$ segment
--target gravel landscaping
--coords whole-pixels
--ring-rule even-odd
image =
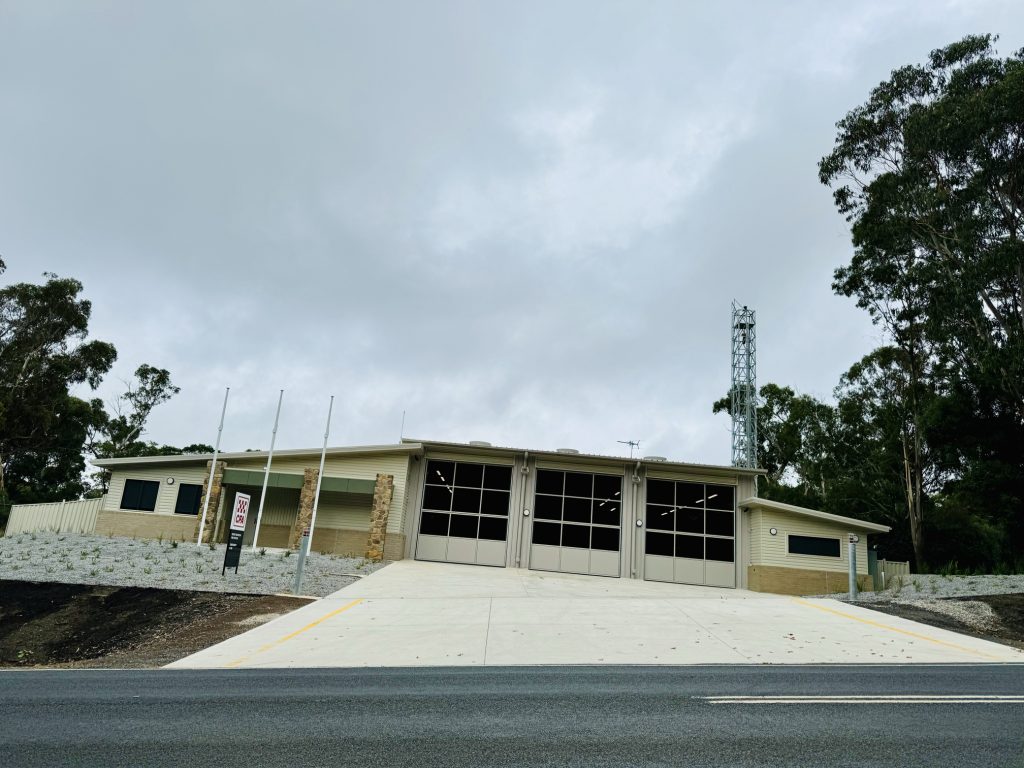
[[[0,580],[119,586],[151,587],[164,589],[259,594],[290,593],[293,585],[297,556],[289,551],[268,549],[254,553],[247,547],[243,549],[237,576],[231,569],[221,576],[225,545],[195,547],[195,543],[131,539],[90,535],[45,533],[39,532],[0,537]],[[310,553],[305,565],[302,593],[311,596],[326,596],[385,565],[358,558]]]
[[[935,574],[913,574],[906,577],[896,577],[884,591],[860,593],[857,603],[884,613],[980,637],[1024,649],[1024,574],[1006,575],[947,576]],[[846,592],[823,596],[849,602]]]
[[[912,574],[906,577],[897,577],[888,584],[887,589],[876,592],[861,592],[857,602],[866,603],[878,601],[908,603],[938,600],[948,598],[959,598],[989,595],[1024,593],[1024,574],[1007,575],[953,576],[933,574]],[[849,600],[846,592],[822,597],[832,597],[839,600]]]

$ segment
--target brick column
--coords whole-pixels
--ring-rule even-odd
[[[388,518],[394,487],[394,476],[384,474],[377,474],[370,519],[370,529],[365,557],[370,560],[380,562],[384,556],[384,548]]]
[[[304,473],[304,480],[300,495],[299,506],[295,522],[292,527],[289,537],[288,548],[296,551],[301,540],[302,532],[310,525],[314,500],[315,498],[318,470],[314,468],[305,468]]]
[[[213,474],[209,503],[207,510],[206,527],[202,535],[202,543],[209,543],[215,527],[217,513],[220,503],[223,475],[227,463],[219,460],[216,469]],[[199,536],[199,529],[202,518],[202,513],[210,480],[210,469],[213,461],[207,463],[207,472],[203,482],[203,492],[193,534],[194,539]]]

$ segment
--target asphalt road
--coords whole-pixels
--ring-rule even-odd
[[[1024,665],[854,666],[564,667],[183,671],[12,671],[0,673],[0,763],[4,766],[361,766],[646,766],[650,765],[979,766],[1024,766]],[[849,695],[920,696],[925,704],[899,699],[852,704]],[[1015,697],[953,703],[947,695]],[[722,696],[754,697],[742,703]],[[763,697],[784,697],[784,704]]]

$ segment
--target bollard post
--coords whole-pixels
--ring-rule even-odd
[[[848,553],[849,551],[849,595],[851,601],[855,601],[858,595],[856,560],[856,545],[859,539],[857,535],[853,534],[849,534]]]
[[[307,527],[303,532],[299,542],[298,557],[294,584],[293,587],[293,594],[300,595],[302,585],[304,564],[309,545],[310,530]]]

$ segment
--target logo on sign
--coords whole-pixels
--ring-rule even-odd
[[[240,493],[236,493],[230,525],[230,528],[234,530],[244,530],[251,499],[250,494]]]

